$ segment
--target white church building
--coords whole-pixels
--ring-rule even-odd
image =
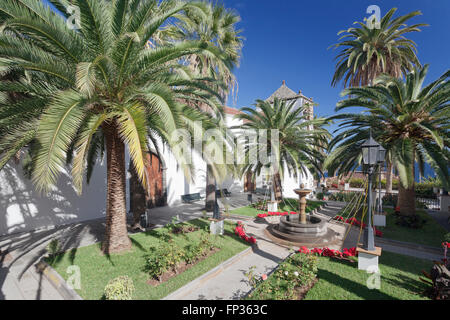
[[[83,194],[79,197],[74,189],[69,171],[62,173],[57,185],[49,195],[43,196],[36,191],[31,181],[23,172],[22,165],[11,160],[0,172],[0,236],[19,232],[49,228],[60,225],[105,217],[106,191],[106,165],[105,160],[97,165],[93,173],[90,183],[83,186]],[[154,152],[148,155],[149,192],[151,196],[149,214],[153,206],[175,206],[181,203],[182,195],[197,193],[205,197],[206,175],[206,164],[200,156],[193,153],[193,162],[196,168],[192,181],[186,178],[183,173],[174,156],[168,148],[162,148],[161,160]],[[233,194],[253,191],[257,188],[263,188],[267,186],[266,175],[262,174],[251,183],[245,176],[240,179],[230,178],[225,179],[217,188],[226,189]],[[266,101],[272,102],[274,98],[278,98],[293,102],[299,107],[308,104],[308,118],[313,116],[313,100],[303,95],[300,91],[296,93],[287,87],[284,80],[282,84]],[[314,188],[314,179],[309,172],[306,176],[299,174],[297,178],[285,174],[282,184],[283,196],[288,197],[296,197],[293,189],[298,188],[302,182],[309,188]],[[242,125],[242,120],[235,119],[235,115],[242,112],[235,108],[225,107],[226,122],[229,127],[234,127]],[[127,186],[127,206],[129,209],[130,190]]]

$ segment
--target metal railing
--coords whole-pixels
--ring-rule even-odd
[[[440,210],[440,202],[438,198],[428,198],[416,197],[416,200],[424,205],[425,205],[426,208],[432,210]]]

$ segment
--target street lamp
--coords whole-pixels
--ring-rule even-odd
[[[382,214],[382,203],[381,190],[381,186],[382,170],[385,158],[386,152],[386,151],[380,144],[378,152],[378,162],[377,160],[379,167],[379,185],[378,208],[378,213],[381,214]]]
[[[368,222],[367,227],[365,230],[365,249],[368,251],[375,251],[374,240],[374,234],[372,224],[372,178],[374,171],[375,166],[378,164],[378,160],[380,159],[379,152],[381,146],[373,139],[370,131],[370,137],[362,145],[363,164],[368,168]]]

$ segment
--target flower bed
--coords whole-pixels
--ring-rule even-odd
[[[367,225],[366,224],[361,222],[355,218],[354,217],[345,219],[341,216],[336,216],[332,219],[339,221],[352,225],[357,225],[355,226],[361,227],[361,224],[364,229]],[[379,230],[375,227],[374,226],[375,235],[379,237],[382,237],[383,235],[382,231]]]
[[[251,237],[247,236],[246,231],[245,233],[245,228],[242,222],[240,221],[238,221],[235,228],[235,234],[239,236],[242,239],[249,243],[254,244],[256,243],[256,239],[252,236]]]
[[[245,298],[251,300],[301,300],[317,281],[318,263],[317,257],[313,255],[309,255],[293,254],[281,263],[277,269],[269,276],[265,274],[258,276],[254,274],[254,266],[246,274],[250,285],[255,289]]]
[[[304,246],[302,246],[298,251],[299,253],[308,254],[314,254],[320,256],[330,257],[337,258],[344,258],[355,257],[356,255],[356,247],[349,248],[344,248],[342,252],[338,250],[331,249],[327,247],[321,248],[315,248],[311,249],[311,250]]]

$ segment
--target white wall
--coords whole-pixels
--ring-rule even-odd
[[[66,172],[61,175],[56,188],[46,196],[38,193],[30,180],[24,176],[21,164],[17,165],[11,160],[0,172],[0,235],[43,228],[47,228],[59,225],[104,217],[106,200],[106,165],[99,165],[95,168],[90,185],[84,184],[82,196],[78,196],[73,188],[71,176]]]

